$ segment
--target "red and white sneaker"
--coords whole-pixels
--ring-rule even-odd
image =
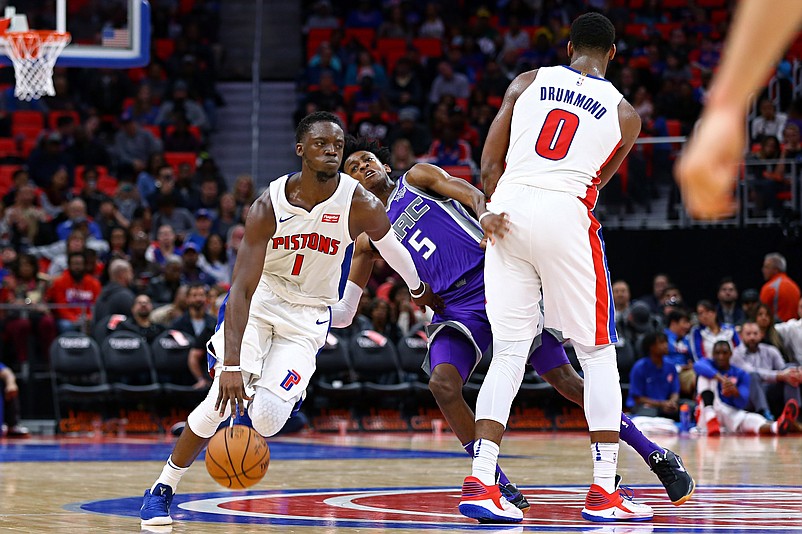
[[[786,403],[782,412],[777,422],[778,424],[778,433],[781,435],[785,435],[794,430],[796,421],[797,421],[799,414],[799,406],[795,399],[789,399]]]
[[[721,436],[721,429],[719,421],[716,415],[714,417],[707,421],[706,426],[708,436]]]
[[[477,477],[469,476],[464,480],[459,508],[460,513],[467,517],[472,518],[484,523],[517,523],[522,521],[523,513],[520,509],[510,503],[501,493],[498,485],[486,486]]]
[[[624,486],[611,493],[607,493],[600,485],[592,484],[586,497],[585,506],[582,511],[582,517],[587,520],[597,522],[628,521],[646,521],[652,519],[654,514],[652,508],[647,505],[633,502],[633,492]]]

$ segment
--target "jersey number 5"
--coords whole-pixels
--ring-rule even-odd
[[[574,114],[561,109],[553,109],[546,117],[545,121],[537,140],[536,147],[537,154],[546,159],[556,161],[565,158],[574,138],[579,125],[579,118]]]
[[[421,252],[425,247],[425,250],[422,254],[422,258],[427,261],[436,249],[436,246],[429,238],[425,237],[419,241],[416,241],[421,234],[421,230],[417,230],[409,239],[409,243],[417,252]]]

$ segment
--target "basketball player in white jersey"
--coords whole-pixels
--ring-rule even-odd
[[[253,428],[267,438],[279,432],[296,404],[300,402],[315,367],[315,357],[324,343],[332,320],[330,306],[338,301],[338,284],[346,248],[364,231],[381,254],[407,284],[416,304],[437,306],[429,286],[421,282],[410,255],[394,236],[383,204],[350,176],[338,172],[343,153],[344,131],[336,115],[318,111],[303,119],[296,130],[296,152],[302,159],[302,172],[289,174],[272,182],[269,188],[251,207],[237,258],[223,323],[209,341],[209,358],[214,380],[207,398],[188,416],[187,424],[157,481],[145,493],[140,513],[142,525],[166,525],[173,522],[168,511],[178,482],[225,418],[234,413],[244,414],[246,400]]]
[[[480,221],[486,232],[501,219],[509,223],[509,231],[487,247],[485,269],[487,310],[493,333],[493,358],[477,400],[473,473],[465,479],[459,509],[464,515],[484,521],[521,522],[522,512],[508,503],[500,493],[494,479],[499,448],[513,399],[520,387],[532,340],[545,328],[539,305],[542,296],[547,311],[545,326],[561,332],[572,341],[584,373],[584,409],[589,426],[595,479],[587,495],[582,516],[591,521],[647,520],[654,516],[651,508],[622,498],[617,489],[616,474],[622,401],[614,345],[616,338],[613,301],[600,227],[592,212],[600,189],[609,181],[640,133],[640,119],[632,107],[604,76],[608,63],[615,56],[615,29],[608,19],[598,13],[584,14],[573,22],[568,50],[571,66],[548,67],[520,74],[511,84],[491,128],[483,152],[481,166],[485,194],[492,195],[488,208],[496,214],[483,214]]]

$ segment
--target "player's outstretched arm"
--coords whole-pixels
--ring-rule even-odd
[[[378,252],[401,277],[407,285],[413,300],[417,306],[428,306],[438,312],[442,307],[442,300],[432,293],[430,286],[421,281],[411,256],[407,250],[397,239],[392,229],[383,204],[378,198],[359,185],[356,189],[352,203],[350,218],[350,230],[352,236],[357,236],[363,232],[370,238]]]
[[[741,0],[724,49],[722,61],[712,83],[707,102],[696,131],[686,146],[675,170],[677,180],[681,188],[685,207],[691,216],[702,219],[716,219],[731,215],[735,210],[734,191],[737,175],[737,167],[742,158],[746,140],[745,121],[749,96],[764,84],[770,71],[802,22],[802,3],[798,0],[775,0],[769,4],[763,0]]]
[[[240,350],[243,335],[247,322],[252,297],[257,287],[263,270],[267,245],[276,230],[275,216],[268,192],[265,193],[255,201],[250,210],[245,225],[245,232],[234,267],[228,303],[226,307],[224,324],[225,346],[223,365],[234,367],[236,371],[221,373],[219,394],[215,407],[222,414],[225,410],[226,403],[231,403],[232,413],[235,413],[235,404],[239,407],[240,414],[244,413],[245,405],[244,400],[251,400],[245,394],[240,365]]]
[[[618,105],[619,122],[621,129],[622,137],[620,146],[613,156],[602,169],[599,176],[600,182],[597,188],[601,189],[608,183],[620,166],[626,156],[627,156],[639,135],[641,128],[641,121],[640,117],[631,105],[626,100],[622,100]]]
[[[362,293],[368,282],[372,272],[373,264],[377,256],[370,244],[368,237],[363,232],[355,242],[348,280],[342,297],[336,304],[331,307],[332,317],[332,328],[343,328],[349,326],[352,322],[359,304]]]
[[[514,105],[518,98],[523,92],[536,78],[537,70],[522,73],[514,79],[506,91],[500,108],[490,127],[481,157],[481,180],[486,197],[491,197],[504,170],[506,155],[510,141],[510,129]]]

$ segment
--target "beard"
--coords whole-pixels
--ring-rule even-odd
[[[321,183],[325,183],[332,179],[337,177],[338,171],[317,171],[316,176],[317,181]]]

